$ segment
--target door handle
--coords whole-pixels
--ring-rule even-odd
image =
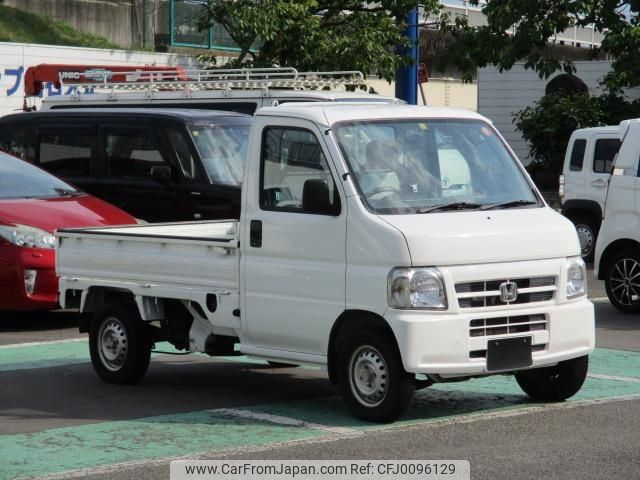
[[[261,248],[262,244],[262,221],[258,220],[251,220],[250,225],[250,246],[256,248]]]
[[[591,184],[594,187],[598,188],[602,188],[606,187],[607,183],[605,180],[601,179],[599,179],[592,181]]]

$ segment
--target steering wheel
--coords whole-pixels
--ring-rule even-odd
[[[382,193],[388,193],[392,194],[396,196],[400,196],[402,192],[398,189],[392,186],[388,185],[384,186],[377,187],[367,192],[367,196],[372,197]]]

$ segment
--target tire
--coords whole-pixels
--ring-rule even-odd
[[[588,367],[588,356],[585,356],[561,362],[555,366],[541,368],[519,372],[515,374],[516,381],[524,392],[530,397],[535,400],[550,402],[557,402],[565,400],[576,394],[582,386],[586,378]]]
[[[394,342],[377,331],[359,330],[349,335],[338,355],[338,382],[344,401],[352,413],[360,419],[373,422],[391,422],[401,416],[409,409],[415,389],[415,376],[405,372],[398,350]]]
[[[596,222],[590,218],[584,217],[575,217],[573,221],[580,242],[581,256],[585,262],[592,262],[593,260],[598,230]]]
[[[607,295],[610,301],[615,308],[624,313],[640,313],[640,251],[633,249],[629,249],[624,251],[612,259],[607,266],[605,278],[605,287]]]
[[[96,372],[101,379],[107,383],[122,384],[135,383],[143,377],[149,367],[152,344],[150,332],[142,322],[137,311],[136,307],[122,303],[110,303],[102,307],[93,317],[89,334],[89,341],[91,361]]]

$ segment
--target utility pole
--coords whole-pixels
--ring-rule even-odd
[[[408,50],[404,51],[413,59],[413,64],[409,66],[399,68],[396,73],[395,93],[396,97],[401,99],[412,105],[417,104],[417,86],[418,80],[417,76],[418,60],[418,6],[409,12],[407,16],[407,29],[405,33],[411,44]]]

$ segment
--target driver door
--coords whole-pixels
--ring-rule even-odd
[[[345,307],[346,235],[346,205],[334,167],[329,160],[323,136],[313,124],[301,129],[299,120],[295,126],[266,126],[262,131],[262,143],[260,151],[260,171],[253,174],[253,179],[247,187],[253,190],[248,196],[247,207],[243,215],[245,228],[243,241],[244,295],[243,316],[249,336],[255,347],[326,356],[325,348],[331,327]],[[316,185],[326,183],[329,192],[326,197],[331,204],[331,212],[312,213],[305,192],[311,184]]]

